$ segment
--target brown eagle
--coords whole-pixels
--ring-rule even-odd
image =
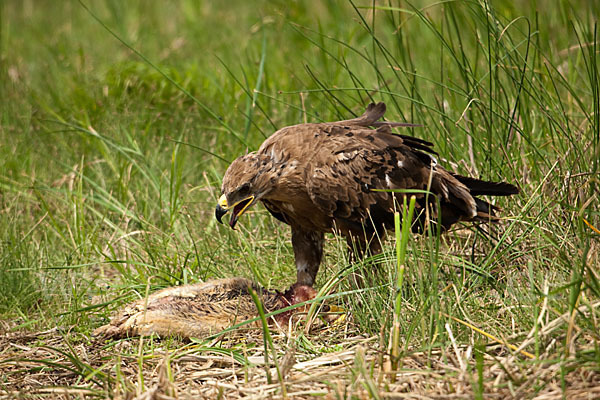
[[[377,191],[377,189],[399,189],[416,190],[417,204],[414,231],[422,231],[425,226],[439,224],[440,231],[445,231],[457,221],[493,221],[498,208],[475,196],[486,195],[506,196],[519,193],[518,188],[509,183],[484,181],[452,173],[438,165],[430,142],[417,138],[393,133],[391,127],[415,125],[381,121],[386,109],[385,103],[369,104],[364,115],[354,119],[334,122],[301,124],[283,128],[265,140],[258,150],[237,158],[229,167],[223,179],[222,193],[214,214],[219,222],[226,212],[231,211],[229,225],[233,228],[242,214],[260,200],[275,218],[291,226],[298,284],[313,285],[322,257],[325,232],[337,232],[345,237],[350,248],[361,257],[368,250],[372,255],[381,251],[380,241],[387,229],[394,228],[394,212],[406,194]]]

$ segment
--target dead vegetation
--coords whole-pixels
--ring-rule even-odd
[[[0,1],[0,86],[3,100],[0,115],[0,399],[104,398],[340,398],[486,398],[600,399],[600,273],[599,237],[600,84],[597,19],[600,1],[566,0],[551,8],[507,0],[415,2],[405,1],[322,2],[244,1],[211,2],[88,1],[74,2]],[[439,238],[403,236],[385,244],[382,278],[367,291],[351,293],[345,244],[335,235],[327,239],[325,260],[315,286],[322,291],[331,277],[339,279],[332,302],[348,310],[345,323],[273,333],[270,341],[260,328],[239,329],[217,340],[186,342],[171,338],[96,340],[90,335],[120,307],[161,289],[219,278],[246,277],[271,290],[289,287],[294,276],[290,231],[258,207],[247,214],[235,233],[214,222],[214,207],[227,164],[241,154],[255,149],[278,128],[302,122],[350,118],[374,100],[389,104],[388,117],[424,125],[404,132],[434,143],[440,159],[456,173],[519,184],[521,196],[497,200],[504,219],[490,229],[465,225]],[[370,263],[352,267],[358,278],[369,276]]]
[[[393,372],[387,352],[381,350],[380,338],[360,336],[351,321],[318,327],[306,337],[300,329],[288,334],[272,332],[277,356],[277,364],[270,359],[266,363],[261,330],[257,329],[207,342],[184,343],[179,341],[147,338],[132,338],[119,341],[90,341],[87,337],[54,329],[44,332],[26,334],[4,332],[0,338],[0,374],[3,378],[0,387],[0,398],[63,398],[166,399],[222,398],[229,399],[298,399],[318,397],[329,399],[396,398],[437,399],[474,398],[591,399],[600,397],[600,373],[596,362],[582,363],[581,359],[591,345],[592,339],[584,336],[573,338],[572,355],[557,353],[557,342],[566,338],[556,338],[534,359],[496,343],[479,346],[464,346],[455,344],[443,350],[407,351],[401,356],[398,369]],[[548,334],[568,323],[562,316],[540,329]]]

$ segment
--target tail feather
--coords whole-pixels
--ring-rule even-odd
[[[491,182],[463,176],[451,173],[452,177],[446,175],[449,181],[446,186],[448,189],[448,195],[446,201],[442,201],[441,205],[442,231],[446,231],[455,223],[459,221],[475,221],[495,223],[501,219],[496,215],[502,209],[476,196],[480,195],[505,196],[519,193],[518,187],[505,182]],[[458,180],[462,185],[458,184],[454,179]],[[433,184],[431,188],[435,190]],[[454,180],[454,184],[450,183]]]
[[[480,195],[503,196],[518,194],[519,190],[516,186],[506,182],[499,182],[485,181],[474,178],[462,176],[457,174],[452,174],[455,178],[465,185],[470,191],[471,195],[476,196]]]
[[[501,208],[494,205],[484,200],[474,197],[476,205],[476,211],[477,213],[473,220],[487,222],[496,222],[500,219],[497,215],[497,212],[501,211]]]

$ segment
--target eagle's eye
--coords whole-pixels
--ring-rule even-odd
[[[249,183],[245,183],[239,187],[236,191],[238,196],[243,198],[248,196],[250,191],[250,185]]]

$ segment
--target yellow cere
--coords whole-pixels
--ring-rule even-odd
[[[218,203],[218,205],[222,208],[226,210],[227,208],[228,210],[227,200],[225,195],[224,194],[219,198]]]

